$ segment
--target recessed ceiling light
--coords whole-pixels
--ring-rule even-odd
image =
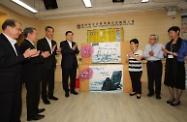
[[[83,0],[84,3],[86,7],[90,8],[91,6],[92,8],[91,1],[89,0]]]
[[[143,0],[140,2],[144,3],[150,1],[148,0]]]
[[[25,3],[19,0],[12,0],[12,1],[21,6],[30,11],[34,13],[37,13],[38,11]]]

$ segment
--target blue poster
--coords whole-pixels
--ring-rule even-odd
[[[116,93],[123,92],[123,65],[105,65],[101,66],[89,66],[93,71],[93,76],[90,80],[90,92],[109,92]]]

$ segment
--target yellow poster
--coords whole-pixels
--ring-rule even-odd
[[[87,38],[89,43],[93,43],[106,42],[114,42],[118,41],[116,42],[124,41],[124,33],[123,28],[109,28],[107,29],[98,29],[98,30],[96,29],[92,30],[88,30],[87,33]]]

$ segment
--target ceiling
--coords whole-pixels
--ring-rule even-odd
[[[183,14],[187,14],[187,0],[151,0],[147,3],[141,3],[141,0],[126,0],[122,3],[113,3],[112,0],[91,0],[92,6],[94,7],[90,8],[85,8],[84,4],[82,0],[55,0],[57,1],[58,9],[50,10],[46,10],[44,5],[43,0],[21,0],[35,8],[39,11],[38,13],[34,14],[26,10],[18,5],[14,3],[9,0],[0,0],[0,4],[1,4],[9,8],[14,10],[14,11],[29,17],[40,19],[48,19],[65,18],[69,17],[86,16],[102,14],[118,13],[123,12],[143,11],[146,11],[160,9],[167,9],[165,10],[172,8],[172,9],[183,10]]]

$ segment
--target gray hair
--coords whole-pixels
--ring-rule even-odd
[[[156,41],[160,40],[159,39],[159,36],[156,34],[150,34],[150,36],[154,36]]]

